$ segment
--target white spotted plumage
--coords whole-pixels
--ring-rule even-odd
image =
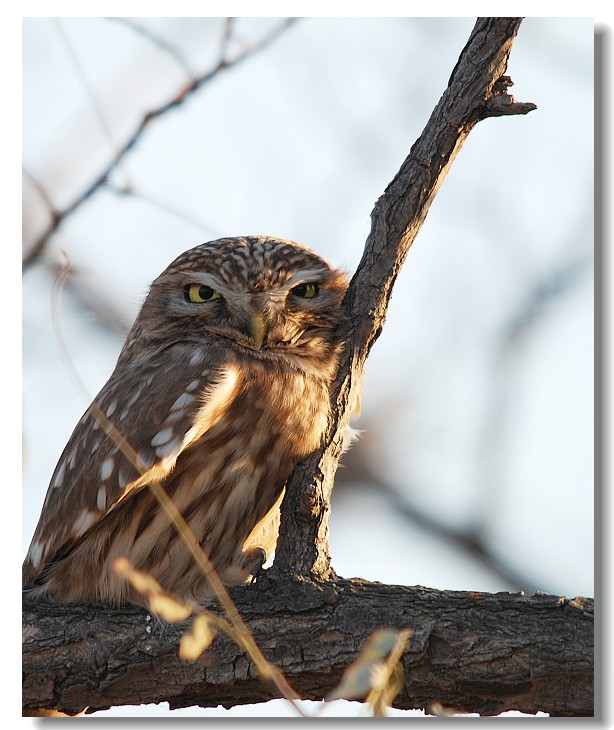
[[[64,601],[98,601],[116,603],[141,600],[112,570],[114,558],[126,555],[136,567],[151,573],[168,590],[183,596],[198,596],[207,590],[206,582],[146,485],[159,480],[182,513],[224,581],[244,582],[274,550],[280,502],[286,480],[295,464],[320,444],[329,413],[329,389],[336,372],[345,277],[306,248],[280,239],[250,237],[215,241],[185,252],[156,279],[122,350],[115,371],[77,425],[54,471],[23,571],[24,582],[35,592]],[[195,302],[187,297],[187,288],[195,282],[204,295]],[[305,281],[314,284],[309,299],[297,293]],[[118,440],[117,433],[137,456],[132,462]],[[206,301],[213,282],[219,294]]]

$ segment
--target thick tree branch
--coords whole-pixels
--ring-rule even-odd
[[[372,215],[372,225],[361,262],[351,282],[346,299],[349,324],[347,343],[332,398],[334,416],[331,420],[324,446],[296,469],[287,486],[274,570],[286,575],[300,574],[323,578],[333,575],[328,552],[328,527],[332,486],[342,448],[343,433],[350,419],[366,358],[383,327],[393,285],[410,248],[424,221],[433,200],[459,150],[473,127],[483,118],[503,114],[524,114],[537,107],[532,104],[522,104],[506,94],[511,82],[505,74],[511,48],[522,18],[480,18],[477,22],[452,74],[447,88],[399,171],[375,205]]]
[[[449,592],[337,579],[318,583],[307,581],[278,581],[268,576],[257,585],[233,590],[233,598],[266,657],[283,670],[292,685],[305,699],[321,699],[332,690],[369,635],[379,627],[410,628],[415,631],[403,658],[405,685],[395,702],[396,707],[435,710],[438,703],[462,711],[494,714],[513,709],[531,713],[541,711],[557,715],[593,715],[593,601],[587,598],[565,599],[545,595],[497,594]],[[195,705],[207,707],[259,702],[280,696],[256,675],[252,662],[234,642],[220,635],[197,662],[185,663],[178,658],[178,640],[189,624],[164,625],[140,608],[119,609],[24,603],[24,708],[51,707],[70,713],[125,704],[168,702],[172,708]]]

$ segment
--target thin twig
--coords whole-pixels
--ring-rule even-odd
[[[230,17],[225,18],[221,37],[220,48],[218,54],[218,63],[225,64],[227,61],[227,54],[230,43],[232,39],[232,31],[234,18]]]
[[[515,591],[521,590],[527,593],[533,593],[539,588],[531,580],[517,572],[493,555],[486,545],[478,532],[470,530],[455,529],[437,520],[432,514],[413,505],[394,487],[370,474],[369,483],[379,490],[392,507],[397,515],[409,520],[416,525],[443,540],[448,541],[474,559],[507,584],[507,589]],[[539,590],[544,590],[544,586],[540,586]]]
[[[58,214],[54,204],[49,195],[46,189],[27,169],[22,167],[22,175],[30,182],[42,199],[47,207],[52,218],[53,218]]]
[[[91,103],[102,132],[108,143],[114,155],[118,158],[120,154],[120,145],[114,134],[103,110],[102,105],[94,91],[90,82],[83,70],[82,64],[63,26],[62,19],[58,18],[54,18],[55,25],[74,70],[80,81],[83,88]],[[121,161],[118,159],[118,166],[121,164],[127,187],[131,187],[130,178],[128,171],[125,165],[125,161],[122,157]]]
[[[268,47],[275,40],[289,27],[295,22],[296,18],[288,18],[281,23],[272,31],[257,43],[246,48],[233,59],[220,61],[208,72],[196,78],[183,88],[169,101],[145,114],[133,132],[114,158],[90,185],[87,189],[80,194],[74,201],[62,210],[57,211],[51,225],[36,240],[22,263],[22,269],[27,270],[41,254],[51,235],[55,232],[62,221],[76,210],[105,184],[112,173],[125,157],[139,142],[144,132],[152,121],[162,116],[171,110],[180,106],[194,93],[216,76],[220,72],[238,65],[242,62]]]
[[[106,17],[105,19],[125,26],[137,34],[140,35],[172,57],[190,80],[195,80],[195,74],[181,53],[173,46],[165,40],[140,24],[129,18],[123,17]]]
[[[176,218],[185,222],[197,229],[201,233],[214,238],[218,238],[222,236],[222,232],[217,230],[209,223],[199,218],[197,218],[183,209],[179,208],[176,204],[170,203],[143,191],[142,189],[127,189],[107,183],[104,188],[119,196],[129,196],[147,203],[155,207],[165,211]]]
[[[545,314],[552,303],[569,292],[576,285],[592,266],[594,262],[593,250],[573,250],[571,254],[561,260],[552,271],[538,280],[529,290],[521,303],[503,328],[499,336],[499,345],[502,360],[507,353]]]

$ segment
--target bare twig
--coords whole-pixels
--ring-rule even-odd
[[[553,305],[571,293],[591,270],[593,262],[592,252],[573,250],[545,275],[539,278],[528,290],[523,299],[501,328],[489,351],[491,356],[488,365],[490,371],[489,386],[481,430],[479,447],[480,453],[479,470],[476,476],[480,497],[478,508],[483,524],[488,518],[488,514],[498,510],[500,495],[497,487],[501,484],[501,454],[510,421],[517,412],[518,395],[514,388],[514,377],[519,359],[513,355],[531,335],[535,336],[534,328],[552,309]],[[522,587],[529,590],[532,583],[526,583]],[[574,238],[573,231],[569,237]]]
[[[80,60],[77,55],[72,43],[65,31],[61,18],[54,18],[55,25],[70,60],[73,68],[80,81],[83,88],[93,108],[102,132],[108,143],[111,150],[118,161],[117,165],[121,167],[127,186],[131,187],[130,177],[123,158],[120,158],[120,145],[113,132],[102,107],[102,105],[94,91],[91,84],[84,71]]]
[[[394,511],[395,515],[402,518],[439,539],[453,545],[481,565],[506,584],[507,590],[531,593],[548,587],[543,585],[538,586],[532,579],[516,571],[492,552],[478,529],[457,529],[439,520],[431,513],[415,505],[402,494],[400,490],[369,470],[361,474],[361,478],[369,485],[369,489],[381,495]]]
[[[229,46],[232,39],[232,33],[234,22],[234,18],[228,17],[224,19],[223,31],[221,36],[220,47],[218,54],[219,63],[225,63],[227,60]]]
[[[42,199],[47,207],[52,218],[54,218],[57,214],[55,206],[46,189],[26,168],[22,168],[22,175],[30,182]]]
[[[105,189],[119,196],[130,197],[140,200],[168,213],[179,220],[181,220],[197,229],[202,234],[214,238],[218,238],[222,236],[222,232],[217,230],[208,222],[196,217],[190,213],[180,208],[177,204],[166,201],[143,191],[140,185],[138,190],[134,188],[126,189],[107,182]]]
[[[131,19],[126,17],[107,17],[105,19],[125,26],[137,34],[145,38],[154,45],[162,50],[175,60],[182,70],[190,80],[195,80],[195,74],[182,54],[171,44],[145,27]]]
[[[569,256],[556,264],[555,268],[539,279],[526,293],[525,297],[504,327],[500,335],[499,354],[500,359],[504,360],[507,353],[544,315],[552,303],[569,292],[576,285],[592,266],[594,259],[591,251],[573,251]],[[500,361],[495,365],[500,367]]]
[[[62,222],[94,194],[109,178],[111,174],[124,159],[127,154],[136,146],[151,122],[183,104],[188,98],[222,71],[236,66],[266,48],[273,42],[294,22],[295,18],[289,18],[281,23],[269,33],[255,44],[245,48],[236,56],[230,60],[224,59],[219,60],[214,67],[204,74],[198,76],[180,90],[173,98],[157,108],[150,111],[144,116],[127,140],[118,150],[114,158],[91,184],[88,188],[79,194],[72,203],[60,210],[56,210],[51,225],[36,239],[29,252],[23,259],[22,268],[27,270],[39,256],[45,247],[50,237],[57,229]]]

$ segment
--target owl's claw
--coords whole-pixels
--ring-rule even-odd
[[[244,569],[251,575],[249,582],[249,584],[254,584],[263,571],[263,567],[267,559],[266,551],[260,547],[255,547],[244,553],[243,564]]]

